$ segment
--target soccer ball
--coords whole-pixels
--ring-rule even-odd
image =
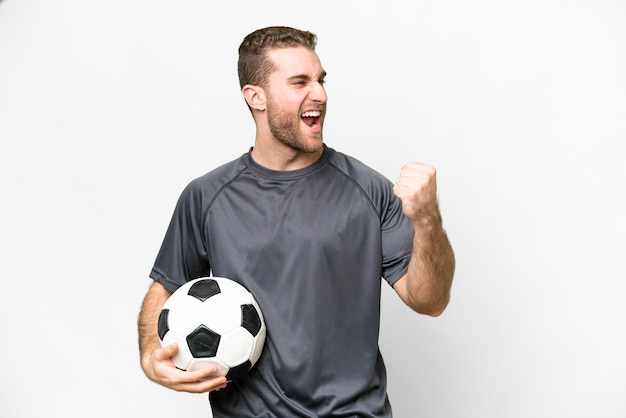
[[[266,337],[266,328],[261,311],[252,294],[245,288],[233,280],[221,277],[206,277],[190,281],[177,289],[166,301],[160,313],[158,321],[158,335],[162,346],[174,343],[178,343],[178,351],[173,358],[174,365],[181,370],[194,371],[213,365],[218,367],[218,373],[226,376],[228,380],[234,380],[249,371],[260,357]]]

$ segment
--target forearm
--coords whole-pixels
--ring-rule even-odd
[[[158,335],[158,318],[165,302],[171,293],[158,282],[154,282],[148,291],[144,299],[138,320],[139,347],[142,368],[147,377],[157,383],[174,390],[195,393],[204,393],[226,387],[226,377],[218,374],[217,367],[213,366],[194,371],[185,371],[177,369],[172,360],[178,349],[177,344],[168,344],[162,348]]]
[[[405,301],[414,311],[433,316],[438,316],[445,310],[450,298],[450,291],[455,269],[455,260],[454,253],[442,224],[438,209],[430,214],[413,223],[415,230],[414,234],[412,254],[406,278],[406,294]]]
[[[171,293],[164,288],[161,284],[154,282],[145,296],[138,319],[138,339],[141,364],[147,375],[148,373],[146,369],[149,362],[148,359],[151,354],[161,346],[157,333],[158,319],[163,305]]]

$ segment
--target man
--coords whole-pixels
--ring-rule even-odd
[[[381,276],[392,286],[402,300],[416,312],[433,316],[440,315],[448,304],[454,268],[454,254],[444,231],[437,204],[435,169],[415,161],[404,166],[395,185],[358,161],[324,145],[322,135],[327,99],[324,87],[325,72],[315,51],[316,35],[288,27],[270,27],[253,32],[244,39],[239,50],[239,74],[242,93],[257,125],[254,146],[248,153],[191,182],[182,193],[151,274],[153,282],[143,302],[139,318],[139,339],[142,368],[150,379],[171,389],[196,393],[209,392],[214,417],[322,417],[333,416],[388,417],[392,415],[386,391],[386,372],[378,346]],[[246,375],[230,383],[214,369],[186,373],[175,368],[171,359],[177,349],[176,344],[161,348],[157,335],[157,317],[166,298],[187,280],[212,275],[235,279],[251,291],[261,307],[267,327],[267,338],[260,360]]]

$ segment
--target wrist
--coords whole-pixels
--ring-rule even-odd
[[[152,363],[151,359],[154,351],[149,349],[144,349],[140,354],[140,363],[143,370],[146,375],[151,379],[152,379]]]
[[[415,218],[411,220],[413,224],[416,229],[432,229],[440,227],[442,223],[442,220],[438,210],[435,210],[430,211],[426,211],[426,210],[419,212]]]

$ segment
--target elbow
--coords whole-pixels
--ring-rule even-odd
[[[433,308],[423,312],[423,314],[432,317],[437,317],[441,316],[444,312],[447,306],[447,304],[446,304],[439,307]]]
[[[451,278],[446,284],[440,283],[435,286],[425,286],[420,283],[414,284],[407,274],[395,283],[393,287],[407,306],[417,313],[434,317],[441,316],[446,309],[450,300],[451,286]]]
[[[444,312],[447,306],[448,305],[443,305],[442,307],[432,308],[425,310],[422,311],[421,314],[429,316],[435,318],[441,316]]]
[[[415,312],[432,317],[438,317],[442,315],[446,309],[449,303],[450,296],[451,295],[447,294],[442,297],[435,300],[423,301],[420,302],[414,301],[408,305],[415,311]]]

